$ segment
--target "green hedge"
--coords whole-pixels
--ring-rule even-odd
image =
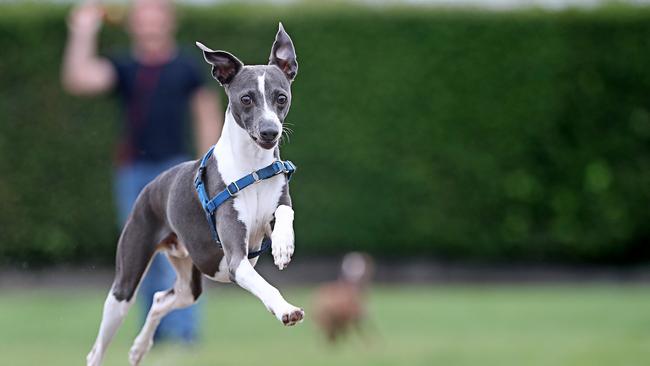
[[[300,64],[289,121],[296,131],[282,153],[300,166],[291,189],[295,201],[298,255],[317,255],[360,249],[384,256],[420,256],[488,260],[543,260],[591,262],[626,262],[649,259],[650,217],[650,12],[646,9],[616,9],[612,11],[545,13],[541,12],[479,13],[397,8],[255,7],[226,6],[182,9],[179,40],[193,53],[193,40],[231,51],[247,63],[266,61],[278,20],[282,20],[296,43]],[[111,98],[79,99],[63,94],[58,80],[62,47],[66,34],[63,6],[3,6],[0,15],[0,261],[26,264],[80,261],[111,261],[117,234],[111,197],[111,156],[118,129],[116,103]],[[125,44],[125,35],[118,29],[108,27],[101,36],[105,53]]]

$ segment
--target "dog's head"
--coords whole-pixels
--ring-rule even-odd
[[[291,103],[291,84],[297,73],[298,67],[295,50],[291,39],[280,22],[276,37],[272,47],[268,65],[245,65],[233,55],[224,51],[213,51],[197,41],[197,45],[203,52],[204,58],[212,67],[212,75],[224,88],[229,99],[229,109],[237,124],[248,133],[251,138],[261,147],[265,149],[271,149],[276,146],[280,138],[283,124]]]
[[[371,256],[365,253],[357,252],[351,252],[344,256],[341,266],[341,271],[342,277],[345,281],[362,286],[369,284],[374,274],[374,262]]]

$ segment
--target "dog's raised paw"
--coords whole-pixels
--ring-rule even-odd
[[[304,311],[305,310],[296,308],[296,309],[288,313],[283,314],[282,319],[282,323],[286,326],[292,326],[296,324],[301,322],[304,318]]]
[[[291,260],[294,250],[294,234],[292,228],[276,228],[271,235],[272,243],[272,254],[274,258],[274,264],[281,270],[287,267]]]

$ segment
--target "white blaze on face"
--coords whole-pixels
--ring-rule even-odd
[[[264,73],[260,76],[258,76],[258,88],[261,94],[263,102],[263,115],[264,119],[270,120],[277,124],[278,130],[282,127],[279,119],[277,115],[269,106],[266,98],[265,91],[265,77],[266,73]]]

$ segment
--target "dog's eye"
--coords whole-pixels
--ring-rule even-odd
[[[287,96],[283,94],[280,94],[277,98],[277,103],[281,105],[283,105],[287,103]]]
[[[245,105],[250,105],[252,101],[252,99],[249,95],[245,95],[240,98],[241,102]]]

